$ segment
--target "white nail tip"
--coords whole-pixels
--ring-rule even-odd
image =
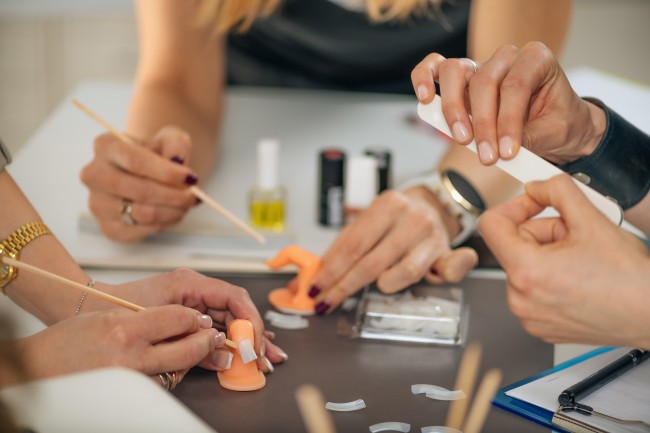
[[[265,318],[269,321],[271,325],[282,329],[293,330],[304,329],[308,327],[309,323],[307,319],[301,316],[284,314],[270,310],[265,313]]]
[[[462,433],[462,432],[456,429],[450,427],[440,426],[426,426],[421,428],[421,433]]]
[[[366,407],[365,403],[363,399],[359,399],[351,402],[339,403],[327,402],[325,406],[327,410],[338,411],[353,411],[362,409]]]
[[[464,391],[460,390],[456,390],[452,391],[439,386],[427,384],[415,384],[411,386],[411,390],[413,394],[421,394],[425,393],[426,397],[438,400],[457,400],[466,398]]]
[[[399,422],[385,422],[368,426],[371,433],[381,432],[388,431],[395,431],[405,433],[409,432],[411,427],[410,424]]]
[[[251,341],[247,339],[244,339],[239,342],[239,353],[241,357],[243,363],[246,364],[257,359],[257,356],[252,345]]]

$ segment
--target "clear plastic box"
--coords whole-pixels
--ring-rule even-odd
[[[462,345],[468,321],[468,312],[463,299],[463,289],[458,287],[447,287],[431,286],[423,284],[411,288],[404,292],[393,295],[386,295],[366,288],[357,309],[355,326],[357,335],[362,338],[435,344],[442,345]]]

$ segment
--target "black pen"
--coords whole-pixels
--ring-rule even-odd
[[[621,375],[627,371],[650,357],[650,351],[638,349],[634,349],[615,361],[606,366],[574,385],[563,391],[558,397],[558,401],[561,407],[570,406],[575,405],[577,400],[585,397]]]

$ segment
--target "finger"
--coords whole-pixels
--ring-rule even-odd
[[[106,220],[98,219],[97,221],[101,232],[110,239],[123,243],[130,243],[139,241],[153,234],[160,232],[164,227],[161,225],[134,225],[130,226],[126,225],[120,221],[112,220],[114,219]]]
[[[486,243],[502,265],[505,267],[512,262],[517,262],[518,258],[528,249],[527,239],[522,239],[519,229],[520,225],[542,211],[544,207],[527,195],[523,194],[507,202],[492,208],[481,215],[477,227]]]
[[[288,360],[288,355],[278,346],[269,340],[267,338],[265,345],[266,349],[265,351],[265,355],[272,363],[276,364],[284,362]]]
[[[378,288],[384,293],[395,293],[420,280],[428,272],[431,263],[444,247],[442,247],[435,242],[425,241],[418,244],[404,255],[398,262],[383,272],[382,272],[377,281]]]
[[[566,225],[568,230],[572,232],[582,230],[586,228],[585,222],[595,223],[608,224],[608,220],[601,212],[596,209],[578,187],[570,176],[566,174],[562,174],[545,181],[541,181],[530,182],[525,185],[525,190],[527,194],[541,206],[551,206],[559,212]]]
[[[398,227],[387,235],[376,247],[371,250],[361,259],[336,283],[317,298],[317,313],[321,314],[328,310],[334,310],[342,302],[360,289],[378,278],[386,270],[402,259],[406,254],[408,258],[402,263],[398,263],[395,270],[390,269],[387,275],[382,277],[378,282],[381,291],[392,292],[401,289],[422,278],[432,260],[433,249],[422,243],[421,247],[411,251],[411,246],[420,236],[420,232],[414,229],[413,225]],[[327,306],[327,310],[323,309]]]
[[[471,270],[475,268],[478,263],[479,258],[475,250],[469,247],[463,247],[448,251],[433,263],[432,271],[446,282],[456,283],[462,280]]]
[[[551,51],[541,43],[530,43],[525,46],[514,61],[509,71],[501,84],[500,103],[497,125],[498,129],[499,152],[500,158],[511,159],[516,155],[523,141],[523,131],[528,118],[533,95],[555,76],[559,67]]]
[[[148,350],[148,356],[151,360],[149,365],[146,368],[148,372],[176,371],[181,370],[188,369],[197,365],[212,353],[215,352],[215,338],[218,332],[213,329],[201,329],[199,331],[171,341],[163,341],[156,344]]]
[[[324,289],[329,289],[353,268],[357,266],[358,261],[362,259],[372,249],[378,244],[393,225],[395,220],[395,215],[404,210],[405,200],[401,193],[394,191],[381,194],[364,213],[350,225],[346,226],[322,258],[321,268],[314,278],[313,282],[316,287]]]
[[[454,140],[463,145],[468,144],[473,138],[472,126],[469,114],[469,106],[466,99],[467,95],[467,84],[470,78],[474,73],[473,68],[468,62],[462,59],[449,59],[442,63],[439,68],[439,78],[442,109],[445,119],[450,128]]]
[[[538,218],[529,220],[520,225],[520,230],[522,237],[529,236],[531,241],[542,245],[559,241],[564,239],[568,233],[568,231],[562,219],[558,218]]]
[[[189,164],[190,153],[192,145],[192,141],[190,135],[182,129],[172,125],[164,127],[157,132],[145,145],[153,151],[174,162],[182,164]]]
[[[500,86],[509,69],[516,55],[516,48],[512,46],[506,46],[498,49],[490,60],[482,64],[481,68],[471,78],[469,84],[469,97],[471,108],[473,128],[480,162],[485,165],[491,165],[497,161],[499,153],[497,142],[497,118],[499,106],[499,94]]]
[[[435,83],[438,77],[438,66],[446,59],[441,54],[433,53],[425,57],[411,72],[411,78],[415,93],[419,101],[423,103],[428,103],[432,101],[436,93],[435,88]]]
[[[133,202],[131,208],[131,214],[135,221],[140,225],[159,225],[168,226],[179,222],[186,213],[189,208],[173,207],[162,205],[151,205],[143,203]],[[89,195],[89,207],[91,211],[97,218],[106,219],[111,219],[121,221],[120,216],[123,200],[111,195],[101,192],[96,192]]]
[[[208,314],[220,323],[228,323],[231,317],[237,319],[249,320],[253,326],[255,338],[254,347],[257,354],[261,355],[261,343],[263,339],[264,325],[262,319],[247,290],[218,279],[207,277],[187,269],[175,270],[176,277],[186,290],[194,290],[190,297],[196,299],[205,305]],[[222,312],[226,312],[226,321]]]
[[[230,349],[226,348],[218,348],[207,355],[205,358],[198,363],[199,366],[206,369],[214,371],[222,371],[230,369],[232,365],[232,361],[234,357],[233,353]]]
[[[125,143],[105,134],[96,138],[94,145],[96,157],[100,158],[126,172],[136,176],[152,180],[158,183],[178,188],[184,186],[197,184],[198,180],[197,176],[189,167],[177,164],[142,145],[136,146]]]
[[[163,205],[187,209],[196,204],[196,198],[185,188],[173,187],[159,183],[153,180],[122,171],[113,165],[97,163],[86,167],[82,173],[82,181],[94,192],[102,192],[121,199],[129,199],[135,202],[157,205]]]
[[[202,315],[196,310],[179,305],[164,305],[166,306],[150,307],[138,312],[133,318],[132,329],[136,334],[141,336],[149,341],[156,342],[197,332],[201,327],[199,320]]]

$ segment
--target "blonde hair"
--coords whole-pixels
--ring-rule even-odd
[[[283,0],[199,0],[196,11],[196,22],[199,27],[212,27],[213,34],[222,34],[230,31],[241,32],[247,31],[256,19],[267,17],[277,10],[281,4]],[[421,16],[429,14],[432,10],[437,11],[444,0],[356,0],[365,2],[366,12],[371,22],[402,21],[411,16]]]

